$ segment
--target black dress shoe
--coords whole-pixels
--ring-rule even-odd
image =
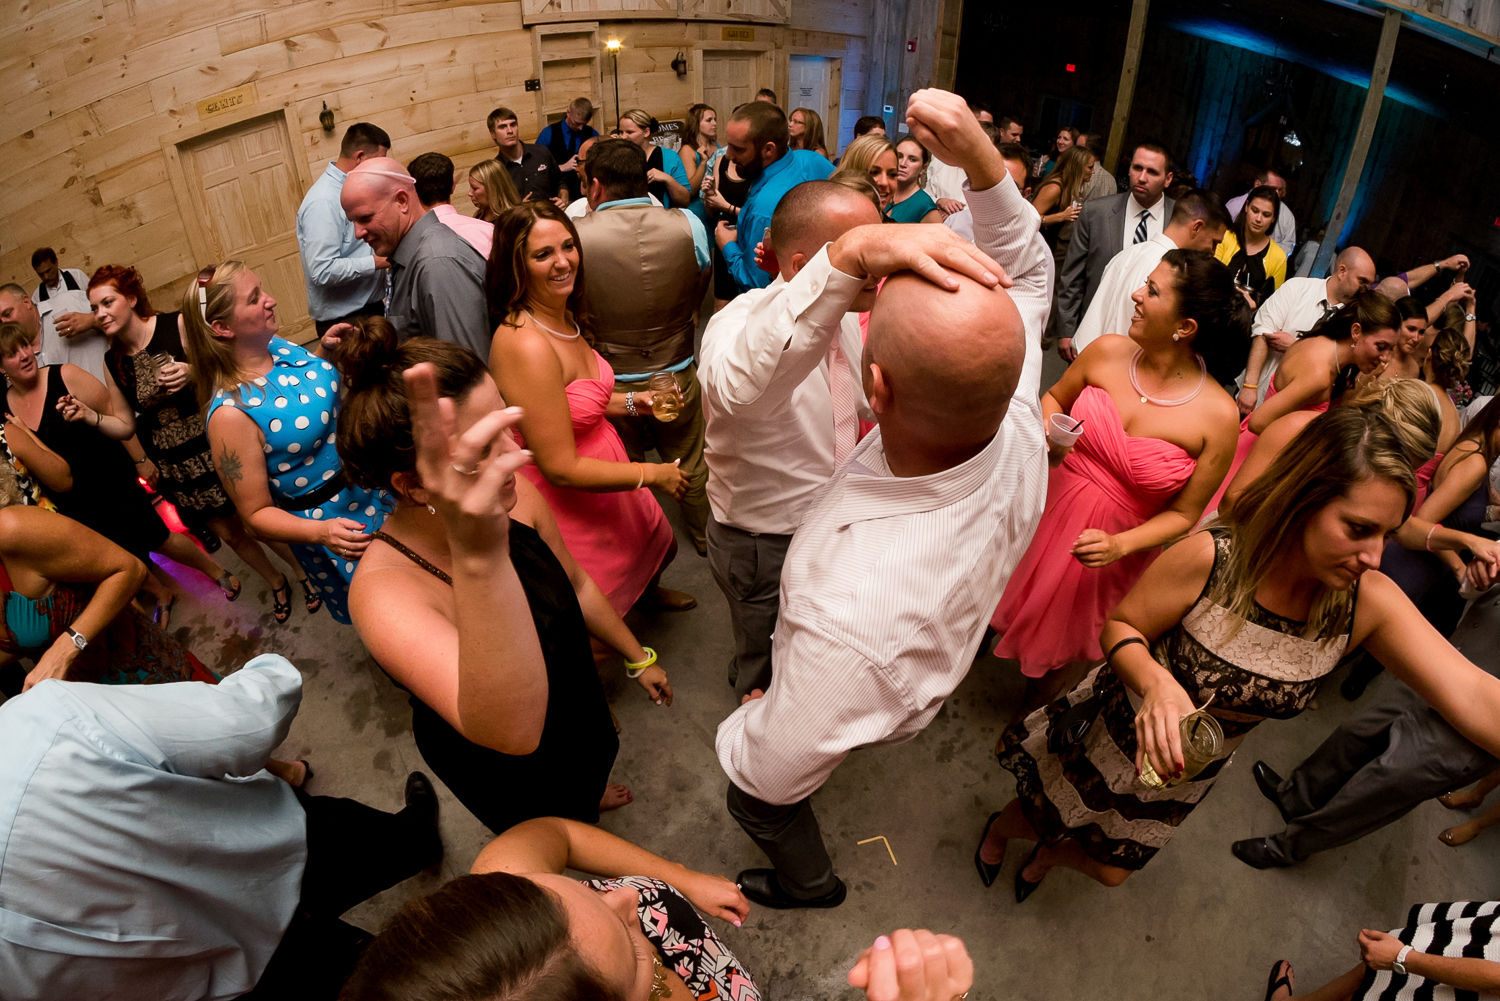
[[[983,884],[987,888],[992,886],[1004,863],[993,864],[985,863],[981,857],[981,852],[993,824],[1002,813],[998,811],[990,816],[983,830],[979,844],[975,851],[974,860]]]
[[[1283,778],[1262,761],[1257,761],[1252,768],[1252,772],[1256,785],[1263,796],[1276,806],[1284,822],[1290,822],[1290,817],[1279,799],[1279,787],[1283,782]]]
[[[835,876],[836,888],[825,895],[816,898],[806,899],[790,896],[781,886],[774,868],[757,868],[741,871],[736,880],[741,890],[748,899],[763,906],[774,909],[829,908],[836,907],[843,903],[847,895],[847,889],[844,883]]]
[[[1038,842],[1027,859],[1016,873],[1015,878],[1015,898],[1017,903],[1022,903],[1031,896],[1041,884],[1042,880],[1033,882],[1025,880],[1023,876],[1025,869],[1036,859],[1042,845]]]
[[[1281,867],[1289,867],[1292,863],[1282,861],[1272,856],[1268,846],[1268,839],[1262,837],[1235,841],[1231,850],[1238,859],[1253,868],[1260,870]]]
[[[425,774],[414,770],[407,778],[405,789],[405,809],[402,814],[411,821],[417,830],[430,834],[432,854],[429,865],[441,860],[443,849],[438,824],[438,798],[432,784]]]

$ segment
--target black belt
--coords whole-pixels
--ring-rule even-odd
[[[349,485],[343,470],[341,468],[336,474],[312,492],[296,497],[284,497],[275,501],[276,506],[284,510],[295,512],[315,508],[330,500]]]

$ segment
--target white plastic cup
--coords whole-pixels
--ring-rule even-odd
[[[1074,419],[1068,415],[1059,413],[1050,417],[1046,434],[1048,441],[1060,448],[1072,447],[1083,433],[1082,422]]]

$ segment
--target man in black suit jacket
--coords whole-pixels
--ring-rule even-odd
[[[1163,230],[1173,211],[1174,203],[1163,194],[1172,181],[1171,158],[1164,148],[1154,143],[1141,143],[1133,151],[1129,171],[1130,189],[1125,193],[1086,202],[1073,226],[1073,233],[1058,281],[1057,301],[1058,352],[1066,361],[1073,361],[1072,339],[1099,285],[1110,260],[1130,243],[1143,242]]]

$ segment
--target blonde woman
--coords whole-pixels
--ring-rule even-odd
[[[882,134],[869,133],[854,140],[848,145],[832,178],[850,175],[869,179],[874,185],[880,197],[882,213],[890,207],[896,190],[899,170],[897,147]]]
[[[1039,186],[1033,196],[1033,206],[1042,217],[1043,233],[1053,247],[1055,258],[1060,268],[1071,240],[1072,226],[1080,213],[1086,185],[1091,178],[1097,162],[1093,153],[1083,146],[1072,146],[1060,154],[1056,167]]]
[[[184,296],[185,345],[220,481],[247,525],[263,539],[287,543],[310,579],[301,580],[307,611],[314,614],[326,600],[334,620],[348,625],[347,587],[360,557],[393,505],[387,493],[351,485],[345,480],[335,441],[339,405],[340,375],[330,363],[277,336],[276,303],[253,272],[239,261],[203,268]],[[273,592],[278,622],[290,615],[290,599]]]
[[[1222,525],[1194,535],[1163,553],[1114,611],[1100,635],[1107,662],[1063,699],[1012,726],[1001,738],[999,762],[1017,776],[1017,798],[991,818],[975,861],[987,883],[995,877],[1010,837],[1037,843],[1015,880],[1017,900],[1028,898],[1054,865],[1076,869],[1106,886],[1118,886],[1159,852],[1211,788],[1233,749],[1260,721],[1298,716],[1346,654],[1363,646],[1431,704],[1458,732],[1492,753],[1500,752],[1500,682],[1468,661],[1434,630],[1392,581],[1377,571],[1386,536],[1408,518],[1416,489],[1410,453],[1394,423],[1380,412],[1341,406],[1314,419],[1259,479],[1221,513]],[[1189,767],[1180,730],[1181,719],[1203,707],[1225,737],[1218,757]],[[1138,779],[1148,768],[1171,786],[1152,789]]]
[[[520,203],[521,199],[507,170],[496,159],[482,160],[472,167],[469,174],[469,192],[471,201],[476,210],[475,217],[491,223],[508,208]]]
[[[824,126],[820,115],[809,108],[797,108],[792,111],[789,117],[790,148],[809,150],[827,158],[828,154],[825,144]]]
[[[682,158],[649,141],[659,127],[658,121],[643,110],[633,109],[625,112],[620,118],[617,129],[619,135],[640,147],[647,157],[648,192],[656,197],[665,207],[687,208],[691,200],[690,182]]]

